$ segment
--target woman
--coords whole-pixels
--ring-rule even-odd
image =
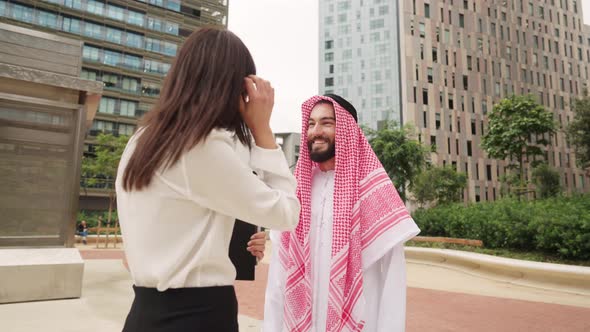
[[[165,80],[158,103],[142,120],[140,128],[130,140],[122,156],[116,183],[118,211],[128,264],[134,283],[135,298],[124,326],[124,332],[177,331],[238,331],[236,298],[233,286],[235,270],[227,254],[235,218],[272,229],[294,229],[298,220],[300,206],[295,195],[296,184],[281,150],[277,147],[269,123],[274,101],[274,90],[268,82],[256,76],[254,62],[248,50],[238,37],[226,30],[200,29],[186,39]]]

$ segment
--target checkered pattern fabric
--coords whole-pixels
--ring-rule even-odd
[[[334,104],[336,120],[336,152],[332,251],[326,332],[361,331],[364,325],[362,303],[363,281],[362,275],[363,259],[367,259],[363,251],[375,241],[388,232],[395,232],[395,226],[411,218],[396,190],[361,130],[351,115],[331,98],[323,96],[314,96],[302,104],[302,135],[300,156],[295,173],[298,181],[297,195],[301,203],[300,221],[295,231],[282,233],[279,254],[281,264],[287,273],[284,315],[285,324],[289,332],[303,332],[310,331],[312,327],[311,288],[311,265],[309,236],[311,221],[311,185],[312,169],[318,166],[310,160],[306,133],[308,120],[313,106],[321,99],[330,101]],[[368,257],[373,262],[381,257]]]

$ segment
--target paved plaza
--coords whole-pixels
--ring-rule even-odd
[[[552,331],[559,332],[590,331],[590,296],[586,294],[577,294],[567,291],[523,286],[495,278],[471,274],[440,264],[410,259],[408,263],[408,299],[407,332],[464,331]],[[92,331],[100,332],[120,331],[133,297],[130,277],[125,266],[123,250],[117,249],[96,249],[92,246],[79,246],[80,252],[85,261],[84,281],[82,298],[78,299],[21,303],[0,305],[0,330],[4,332],[27,332],[34,331],[59,332]],[[240,312],[240,330],[244,332],[259,331],[263,317],[264,293],[268,270],[268,259],[271,254],[270,247],[267,256],[257,268],[256,281],[250,282],[241,281],[236,283]]]

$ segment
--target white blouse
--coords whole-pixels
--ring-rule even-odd
[[[300,206],[295,193],[296,181],[289,169],[281,148],[270,150],[254,146],[249,150],[233,137],[232,133],[225,130],[214,130],[205,140],[184,154],[176,164],[169,168],[156,173],[149,186],[139,191],[125,192],[122,187],[122,177],[127,164],[136,146],[138,133],[131,138],[121,158],[116,183],[118,211],[128,264],[135,286],[154,287],[161,291],[172,288],[233,285],[235,277],[235,268],[227,255],[235,218],[257,225],[279,230],[291,230],[298,224]]]

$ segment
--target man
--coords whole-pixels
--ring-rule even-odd
[[[78,224],[77,229],[77,234],[82,238],[82,242],[85,246],[87,244],[87,240],[88,230],[87,224],[85,220],[82,220],[80,224]]]
[[[392,183],[356,122],[356,111],[350,103],[336,95],[314,96],[302,105],[303,132],[300,156],[295,174],[298,181],[297,195],[301,203],[300,220],[295,232],[270,232],[274,251],[271,260],[266,296],[264,332],[349,331],[403,331],[405,327],[405,301],[406,293],[403,243],[420,232],[411,218]]]

